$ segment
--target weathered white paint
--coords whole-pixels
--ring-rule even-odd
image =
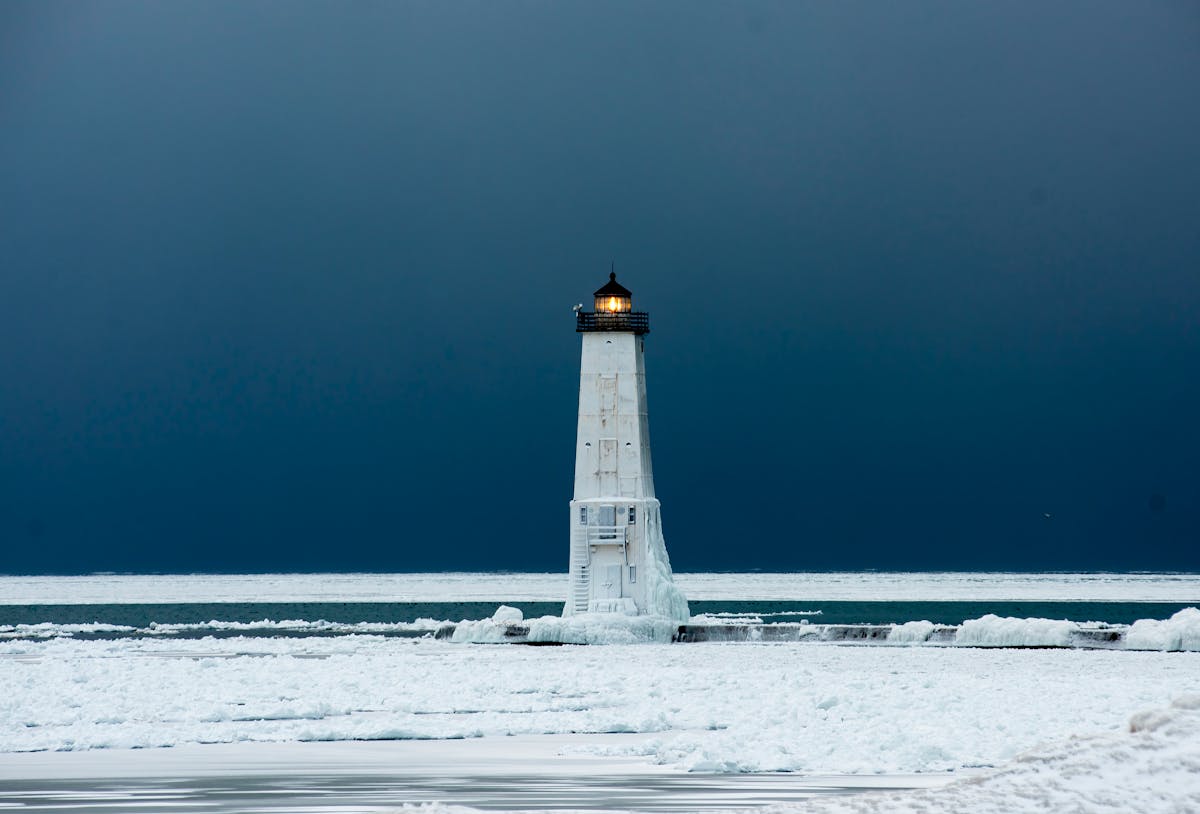
[[[570,504],[571,533],[569,591],[563,615],[590,612],[614,612],[663,616],[683,622],[689,617],[687,602],[674,584],[661,529],[659,501],[655,498],[649,441],[644,355],[644,337],[630,332],[583,332],[574,496]]]

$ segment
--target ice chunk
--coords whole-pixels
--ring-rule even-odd
[[[500,605],[492,617],[492,621],[501,624],[513,624],[522,622],[524,618],[523,613],[520,609],[506,605]]]
[[[1167,620],[1156,620],[1146,619],[1135,621],[1125,636],[1126,649],[1145,650],[1192,651],[1200,650],[1200,609],[1190,607],[1181,610]]]

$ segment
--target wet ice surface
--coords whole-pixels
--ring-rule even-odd
[[[541,736],[459,741],[310,744],[246,744],[187,746],[168,750],[7,755],[0,765],[0,807],[42,812],[136,810],[140,812],[373,812],[431,803],[491,810],[581,810],[694,811],[793,803],[817,797],[887,790],[929,788],[949,782],[955,775],[883,776],[718,775],[676,772],[635,759],[569,754],[580,749],[629,745],[641,736]]]
[[[1169,707],[1140,711],[1120,731],[1051,742],[1028,750],[996,770],[921,776],[686,775],[624,759],[577,756],[584,747],[602,750],[628,744],[634,736],[550,736],[427,743],[247,744],[184,747],[140,753],[108,751],[21,754],[0,765],[0,807],[47,812],[99,811],[317,813],[415,811],[427,814],[466,814],[480,810],[537,811],[705,811],[761,807],[766,814],[1042,814],[1064,810],[1081,814],[1178,814],[1200,810],[1200,696],[1180,696]]]

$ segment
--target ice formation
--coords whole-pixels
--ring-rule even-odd
[[[913,621],[893,626],[888,635],[888,641],[892,643],[924,643],[934,631],[935,625],[928,621],[923,620],[919,621]]]
[[[1033,618],[998,617],[992,613],[979,618],[964,621],[956,633],[955,643],[960,645],[1010,647],[1018,646],[1035,647],[1049,646],[1054,647],[1068,647],[1078,626],[1071,621]]]
[[[675,621],[658,615],[631,615],[611,613],[583,613],[570,616],[545,616],[520,622],[518,634],[521,642],[601,645],[669,642],[678,626]],[[451,639],[454,643],[503,643],[514,640],[514,623],[494,617],[479,621],[465,620],[456,624]]]
[[[671,622],[679,623],[686,622],[691,615],[686,598],[675,583],[664,540],[660,516],[657,511],[649,514],[647,519],[648,525],[647,529],[645,567],[645,592],[646,612],[650,615],[661,617]]]
[[[1186,607],[1167,620],[1140,619],[1131,626],[989,615],[966,621],[958,628],[922,620],[887,626],[826,625],[810,621],[802,611],[755,614],[722,612],[691,617],[689,625],[741,628],[745,635],[727,637],[724,641],[764,641],[806,643],[882,644],[900,646],[975,647],[1079,647],[1133,650],[1200,650],[1200,610]],[[679,626],[676,619],[657,614],[634,617],[613,613],[577,614],[577,618],[544,617],[526,620],[521,610],[504,604],[488,619],[453,621],[422,617],[411,622],[345,622],[264,619],[250,622],[152,623],[145,627],[100,623],[67,624],[51,623],[0,625],[0,641],[32,640],[106,635],[112,638],[198,636],[239,632],[251,636],[266,636],[276,633],[303,635],[367,635],[448,637],[459,643],[548,642],[595,644],[671,641]],[[878,632],[882,628],[885,635],[865,638],[860,631]],[[818,612],[808,612],[811,618],[820,618]],[[773,621],[782,616],[790,621]]]
[[[1132,625],[1126,635],[1125,645],[1127,649],[1158,650],[1178,651],[1183,650],[1196,651],[1200,650],[1200,609],[1191,607],[1181,610],[1165,621],[1153,620],[1138,620]]]

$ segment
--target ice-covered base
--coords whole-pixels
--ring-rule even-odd
[[[568,617],[546,616],[524,621],[520,609],[501,606],[490,619],[477,621],[463,621],[456,624],[451,640],[460,643],[504,643],[512,641],[516,630],[527,631],[518,636],[522,643],[584,644],[597,645],[669,642],[678,626],[674,620],[660,616],[632,615],[621,613],[596,613],[576,614]]]

